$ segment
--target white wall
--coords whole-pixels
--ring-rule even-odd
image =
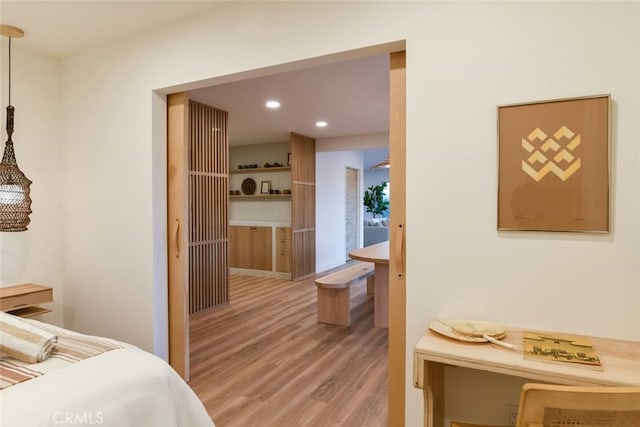
[[[164,157],[159,150],[152,150],[152,128],[160,144],[166,144],[163,135],[152,127],[151,107],[160,101],[159,108],[165,108],[161,100],[154,96],[145,77],[162,71],[150,71],[148,57],[153,51],[140,51],[137,43],[125,43],[120,46],[92,50],[63,61],[62,72],[62,105],[65,112],[62,123],[64,139],[63,150],[66,165],[62,173],[62,181],[65,188],[65,213],[66,229],[64,255],[68,261],[65,267],[65,326],[86,333],[108,336],[133,343],[147,350],[154,350],[154,338],[165,343],[155,348],[161,354],[166,353],[166,328],[160,334],[154,328],[154,322],[166,326],[166,307],[154,309],[154,301],[166,303],[166,254],[156,254],[166,250],[166,238],[154,238],[154,232],[161,234],[164,227],[153,222],[166,222],[166,211],[154,198],[162,200],[166,197],[166,179],[161,172],[152,173],[152,160],[162,161]],[[158,282],[165,276],[164,286]]]
[[[640,57],[635,54],[640,38],[640,4],[608,6],[600,3],[564,4],[455,4],[430,7],[428,22],[407,41],[407,205],[407,342],[410,346],[430,319],[439,316],[469,316],[523,327],[640,340],[640,333],[634,325],[640,324],[640,223],[640,156],[638,115],[640,111],[640,91],[636,80],[640,72]],[[604,235],[570,233],[496,232],[496,106],[509,103],[597,94],[612,93],[611,233]],[[463,419],[475,419],[481,422],[504,422],[502,405],[480,410],[480,405],[468,405],[466,414],[456,413]],[[420,398],[410,391],[408,412],[415,413]]]
[[[316,224],[317,228],[316,239],[316,271],[321,272],[337,266],[344,263],[345,241],[345,230],[341,227],[336,227],[336,224],[343,224],[345,219],[342,213],[346,211],[345,204],[346,187],[345,180],[347,167],[358,169],[360,182],[359,191],[361,200],[365,189],[374,182],[378,184],[386,175],[385,181],[389,179],[389,170],[368,171],[364,169],[365,155],[366,151],[381,147],[388,151],[388,133],[381,134],[357,135],[345,137],[318,139],[316,145]],[[364,206],[360,203],[359,222],[359,245],[363,245],[363,238],[362,219],[372,215],[365,212]]]
[[[422,394],[411,386],[411,349],[433,316],[465,315],[519,326],[638,340],[640,288],[640,157],[639,92],[640,58],[635,54],[640,41],[640,5],[636,3],[505,3],[306,2],[302,3],[235,3],[189,21],[118,41],[65,58],[62,71],[65,242],[64,247],[65,323],[72,327],[127,340],[148,349],[166,338],[161,307],[154,310],[154,301],[162,305],[163,273],[163,189],[163,98],[152,95],[152,90],[197,81],[230,81],[235,73],[283,64],[290,70],[296,61],[398,40],[407,40],[407,426],[421,425]],[[613,100],[611,211],[612,232],[606,235],[496,232],[496,106],[500,104],[611,92]],[[503,401],[490,408],[476,408],[475,421],[503,422]],[[41,254],[25,251],[20,264],[40,263]],[[479,380],[477,387],[492,393],[503,389]],[[462,416],[450,400],[447,416]],[[19,153],[29,171],[27,154]],[[316,62],[340,59],[331,55]]]
[[[333,152],[316,152],[316,271],[321,272],[345,263],[346,241],[345,219],[346,211],[346,168],[352,168],[360,171],[360,183],[362,183],[362,151],[335,151]],[[362,229],[362,213],[360,213],[359,228]],[[360,233],[359,244],[362,245],[362,233]],[[362,194],[362,185],[360,185],[360,194]]]
[[[60,153],[60,122],[59,60],[20,47],[20,39],[13,39],[12,44],[12,103],[15,108],[15,118],[13,139],[17,162],[20,168],[31,181],[32,212],[27,232],[0,233],[0,287],[24,283],[34,283],[52,287],[54,291],[53,311],[49,314],[42,316],[42,320],[61,325],[63,316],[63,245],[62,196],[65,190],[61,181],[61,170],[64,166]],[[1,86],[1,104],[2,150],[7,139],[6,130],[6,107],[8,103],[8,82],[7,73],[8,45],[6,37],[2,37]]]
[[[318,139],[316,145],[316,151],[329,151],[352,150],[366,150],[378,148],[388,149],[389,145],[389,137],[388,133],[376,133],[374,134],[354,135],[345,137],[325,138]]]

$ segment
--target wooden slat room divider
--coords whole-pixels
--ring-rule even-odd
[[[315,139],[302,135],[291,133],[292,167],[292,243],[293,261],[292,276],[294,280],[315,273]]]
[[[229,301],[228,208],[228,177],[229,165],[227,123],[227,113],[206,105],[189,101],[190,118],[188,168],[189,261],[189,314],[195,313]]]

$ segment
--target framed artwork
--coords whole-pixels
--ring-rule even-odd
[[[572,231],[585,232],[609,232],[609,174],[610,94],[586,97],[545,101],[502,106],[498,106],[498,230]]]
[[[261,184],[261,194],[269,194],[270,192],[271,182],[269,181],[262,181]]]
[[[292,153],[288,153],[287,158],[287,165],[290,166],[292,165]]]

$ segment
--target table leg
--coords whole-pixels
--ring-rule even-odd
[[[444,427],[444,365],[440,363],[424,361],[424,382],[423,387],[424,409],[424,427]]]
[[[371,295],[372,297],[374,294],[375,284],[375,280],[374,276],[370,276],[368,277],[367,278],[367,295]]]
[[[389,306],[389,265],[376,263],[375,266],[374,294],[374,325],[377,327],[388,328]]]

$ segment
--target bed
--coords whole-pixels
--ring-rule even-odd
[[[18,427],[72,425],[95,425],[119,427],[149,426],[160,427],[214,427],[213,422],[199,399],[191,389],[165,361],[134,346],[110,339],[88,336],[33,320],[27,320],[31,324],[55,333],[58,341],[50,357],[39,363],[29,364],[4,355],[0,361],[3,365],[2,384],[3,388],[0,392],[0,424],[4,427]]]

